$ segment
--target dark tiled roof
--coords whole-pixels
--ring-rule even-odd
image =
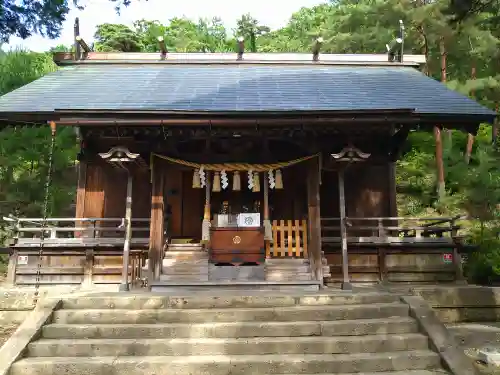
[[[62,109],[127,110],[238,111],[292,111],[412,109],[421,114],[456,115],[495,115],[491,111],[465,96],[450,90],[440,83],[408,67],[325,66],[231,65],[83,65],[67,67],[43,77],[0,98],[0,117],[2,112],[42,112]]]

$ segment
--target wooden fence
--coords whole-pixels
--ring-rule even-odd
[[[272,224],[273,242],[266,241],[266,257],[283,257],[306,258],[308,257],[308,239],[307,220],[274,220]]]

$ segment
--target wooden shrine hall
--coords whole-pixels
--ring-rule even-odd
[[[349,289],[354,282],[450,282],[463,280],[460,257],[461,246],[457,218],[402,218],[397,215],[394,164],[410,131],[417,129],[431,131],[436,126],[476,133],[480,123],[494,121],[495,113],[419,72],[425,56],[401,54],[397,60],[384,55],[286,54],[234,53],[101,53],[85,50],[74,53],[54,53],[54,61],[62,68],[0,98],[0,120],[3,127],[23,123],[50,127],[54,138],[61,127],[73,127],[80,143],[75,217],[64,218],[7,218],[13,229],[8,281],[15,285],[81,285],[87,287],[117,285],[122,290],[144,286],[154,290],[246,287],[273,290],[316,290],[326,283]]]

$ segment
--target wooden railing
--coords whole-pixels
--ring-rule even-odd
[[[123,255],[125,239],[125,218],[49,218],[45,220],[38,218],[17,218],[9,217],[3,219],[8,223],[13,236],[10,246],[12,252],[9,261],[7,282],[13,285],[65,285],[118,284],[123,281],[123,271],[126,267]],[[143,270],[147,256],[149,240],[149,218],[133,218],[128,267],[129,283],[143,283]],[[43,244],[42,258],[40,258],[40,250]]]
[[[350,217],[346,218],[347,239],[348,243],[367,244],[372,244],[383,243],[392,244],[403,243],[407,244],[416,243],[450,243],[458,239],[458,231],[460,228],[456,221],[460,219],[460,215],[455,217],[425,218],[401,217],[384,217],[358,218]],[[340,234],[340,218],[321,218],[322,244],[333,244],[340,243],[341,239]]]
[[[45,220],[38,218],[3,218],[11,224],[11,229],[14,234],[14,247],[39,247],[42,241],[42,231],[43,233],[43,242],[45,247],[58,247],[79,246],[83,247],[110,246],[122,246],[125,239],[125,218],[49,218]],[[136,245],[145,246],[149,244],[150,219],[146,218],[132,218],[132,235],[131,244]]]
[[[283,257],[308,258],[308,251],[307,247],[308,241],[307,220],[274,220],[272,223],[273,242],[266,241],[266,257]]]

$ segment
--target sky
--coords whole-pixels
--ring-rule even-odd
[[[140,19],[155,20],[165,23],[172,18],[185,16],[191,19],[220,17],[228,30],[235,28],[237,19],[243,14],[249,13],[261,23],[275,29],[279,28],[285,25],[293,13],[304,7],[311,7],[325,2],[325,0],[252,0],[248,1],[216,0],[133,0],[133,4],[121,10],[120,15],[116,14],[113,3],[107,0],[82,0],[81,3],[87,5],[83,11],[75,9],[70,12],[63,26],[60,38],[52,40],[38,36],[34,36],[25,40],[16,37],[12,37],[9,44],[3,47],[7,49],[17,47],[39,52],[47,51],[52,47],[62,44],[70,46],[73,42],[73,28],[75,16],[80,18],[80,34],[89,45],[92,41],[96,26],[103,23],[119,23],[131,26],[133,22]]]

